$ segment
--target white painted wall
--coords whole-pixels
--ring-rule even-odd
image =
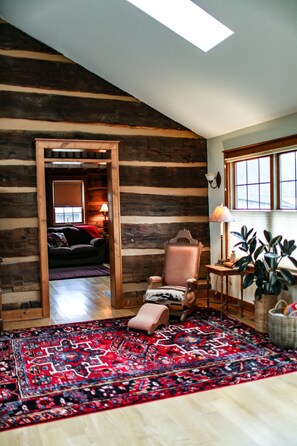
[[[249,127],[211,139],[207,140],[208,162],[208,172],[220,172],[222,176],[222,185],[219,190],[209,188],[209,213],[211,214],[214,208],[224,200],[224,181],[225,177],[224,172],[223,151],[227,149],[231,149],[256,143],[275,139],[295,134],[297,134],[297,113],[254,126]],[[220,228],[218,223],[210,223],[210,229],[211,263],[215,263],[220,256]],[[239,295],[236,290],[238,284],[234,284],[234,278],[232,278],[230,292],[231,295],[235,296]],[[244,300],[253,301],[253,293],[251,288],[245,291]],[[216,280],[212,277],[212,285],[213,289],[218,289]]]

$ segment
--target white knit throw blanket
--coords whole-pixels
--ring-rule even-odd
[[[173,302],[181,302],[185,292],[185,289],[181,290],[182,289],[167,287],[163,287],[165,288],[149,289],[147,290],[145,295],[144,298],[145,302],[156,302],[160,303]]]

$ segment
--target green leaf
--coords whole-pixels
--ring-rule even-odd
[[[241,230],[241,234],[243,239],[246,240],[247,234],[247,228],[244,224],[244,226],[242,226]]]
[[[282,236],[280,235],[275,237],[271,240],[270,245],[273,246],[274,246],[280,243],[282,239]]]
[[[297,268],[297,260],[294,258],[290,256],[288,257],[295,267]]]
[[[241,233],[234,231],[230,231],[231,234],[238,238],[242,239],[242,237]]]
[[[263,252],[264,248],[264,246],[259,246],[256,250],[254,254],[255,261],[256,259],[257,261],[258,256]]]
[[[291,272],[283,268],[280,268],[280,273],[287,283],[293,285],[295,283],[295,279]]]
[[[253,231],[254,229],[253,228],[251,229],[247,232],[247,237],[249,237],[249,236]],[[256,235],[256,231],[255,234],[253,235]]]
[[[251,285],[254,281],[254,275],[252,272],[251,274],[247,274],[244,279],[243,284],[243,289],[245,289]]]
[[[257,241],[256,238],[253,238],[250,243],[250,252],[252,255],[255,250],[257,245]]]
[[[272,235],[270,231],[264,230],[263,233],[264,231],[264,235],[268,243],[270,243],[271,239],[272,239]]]

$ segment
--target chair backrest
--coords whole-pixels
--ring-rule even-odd
[[[189,278],[193,278],[198,279],[200,266],[200,260],[202,248],[203,247],[202,243],[192,238],[191,233],[187,230],[181,230],[176,237],[170,240],[165,247],[164,285],[182,286],[186,286],[186,283]]]

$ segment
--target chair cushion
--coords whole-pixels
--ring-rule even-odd
[[[144,299],[145,302],[159,303],[161,304],[182,303],[183,297],[186,291],[186,287],[174,287],[164,286],[166,287],[161,287],[154,289],[148,289],[145,294]]]

